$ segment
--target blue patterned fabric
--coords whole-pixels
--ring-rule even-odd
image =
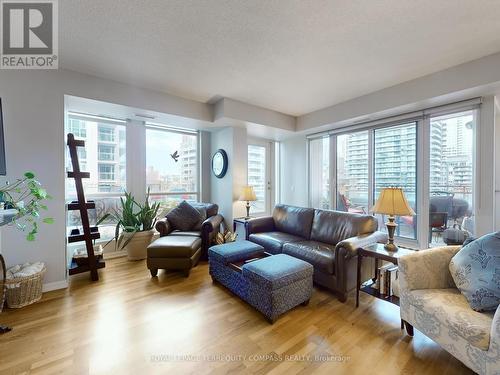
[[[481,237],[464,246],[452,259],[449,266],[450,271],[457,287],[465,297],[472,308],[477,311],[482,311],[493,310],[497,308],[500,302],[500,232],[496,232]]]
[[[281,288],[299,280],[312,277],[313,273],[313,266],[306,262],[285,254],[279,254],[245,264],[242,268],[243,277],[264,288],[273,290]]]
[[[218,245],[213,246],[209,248],[209,258],[215,259],[225,264],[238,261],[244,258],[250,258],[264,252],[264,248],[261,246],[252,242],[244,240],[245,241],[237,241],[229,243]]]
[[[243,267],[244,269],[251,265],[253,270],[265,270],[259,274],[261,278],[258,283],[253,277],[247,277],[247,273],[239,272],[229,267],[224,256],[220,255],[220,248],[216,249],[212,247],[213,251],[209,252],[209,271],[212,278],[226,287],[242,299],[247,302],[263,314],[272,322],[280,315],[296,306],[309,300],[312,294],[313,286],[312,265],[285,255],[286,258],[275,256],[269,257],[249,263]],[[260,283],[268,276],[272,281]],[[262,267],[255,265],[266,260]],[[279,282],[284,278],[287,282]],[[267,287],[272,284],[274,288]],[[235,253],[237,249],[232,247]]]

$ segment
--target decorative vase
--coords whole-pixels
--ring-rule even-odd
[[[147,256],[147,247],[151,242],[154,235],[154,230],[150,230],[148,231],[142,231],[134,233],[129,233],[125,232],[122,234],[123,238],[122,240],[125,244],[129,239],[132,235],[132,238],[127,244],[124,248],[127,252],[127,258],[132,261],[145,259]]]

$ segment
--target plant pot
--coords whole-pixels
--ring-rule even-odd
[[[154,230],[150,230],[148,231],[144,231],[133,233],[135,234],[125,232],[122,234],[123,238],[122,241],[125,243],[132,235],[133,237],[124,248],[127,252],[127,256],[128,260],[141,260],[147,258],[147,247],[151,242],[154,235]]]

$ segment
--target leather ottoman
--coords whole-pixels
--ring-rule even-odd
[[[214,282],[219,282],[263,314],[271,324],[281,315],[299,304],[307,304],[312,294],[313,286],[313,266],[304,261],[284,254],[273,255],[266,253],[260,245],[247,241],[238,241],[232,243],[214,246],[209,249],[209,271]]]
[[[201,238],[196,236],[170,235],[159,238],[150,244],[147,249],[147,266],[151,273],[152,277],[156,277],[158,269],[173,270],[182,270],[184,274],[188,278],[191,269],[198,264],[201,253]]]

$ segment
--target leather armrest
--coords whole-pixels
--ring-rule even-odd
[[[247,235],[249,235],[253,233],[270,232],[274,231],[274,220],[272,216],[269,216],[265,217],[261,217],[257,218],[249,219],[245,224]]]
[[[166,236],[170,233],[171,233],[173,229],[169,222],[168,222],[167,218],[163,218],[165,219],[158,220],[156,223],[155,228],[160,234],[160,237]]]
[[[217,214],[206,219],[202,224],[202,232],[206,233],[210,233],[214,231],[214,230],[219,231],[220,225],[223,221],[223,216],[219,214]]]
[[[372,244],[386,242],[387,240],[387,234],[383,232],[377,231],[369,234],[365,234],[349,238],[342,241],[337,244],[335,250],[336,256],[351,257],[357,255],[357,250],[362,247],[372,245]]]

